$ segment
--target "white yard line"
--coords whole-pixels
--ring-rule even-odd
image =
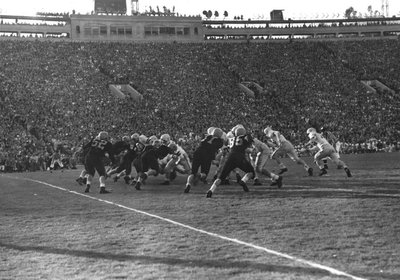
[[[87,198],[97,201],[112,205],[131,211],[151,217],[185,228],[189,229],[193,231],[201,233],[234,243],[242,245],[266,252],[270,254],[291,260],[315,268],[326,271],[334,275],[343,276],[355,280],[367,280],[367,279],[358,277],[336,269],[331,267],[319,264],[314,262],[299,258],[283,253],[250,243],[211,232],[200,229],[166,218],[143,211],[133,208],[129,207],[110,201],[102,199],[74,191],[58,186],[53,185],[48,183],[37,180],[26,178],[22,178],[2,175],[3,177],[15,179],[20,180],[24,180],[29,181],[40,184],[60,190]]]

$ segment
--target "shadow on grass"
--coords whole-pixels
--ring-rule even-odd
[[[32,251],[47,254],[69,255],[70,256],[97,259],[103,259],[115,261],[125,261],[140,262],[146,264],[163,264],[175,266],[212,268],[229,269],[240,269],[242,273],[259,271],[262,272],[273,272],[287,274],[295,274],[319,276],[327,276],[332,275],[328,272],[317,268],[269,264],[259,263],[248,261],[211,260],[188,259],[184,259],[168,257],[146,256],[142,255],[116,254],[91,251],[60,248],[56,248],[41,246],[8,244],[0,243],[0,247],[20,251]]]

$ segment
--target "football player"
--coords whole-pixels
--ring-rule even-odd
[[[327,170],[325,169],[323,164],[321,163],[324,158],[329,158],[336,164],[339,169],[344,168],[345,173],[348,177],[352,177],[351,171],[345,163],[339,159],[339,156],[332,145],[322,136],[322,134],[316,132],[315,128],[309,128],[307,131],[310,141],[306,144],[306,148],[310,144],[314,144],[316,145],[308,150],[313,151],[318,151],[314,156],[315,163],[319,167],[320,171],[320,176],[327,174]]]
[[[256,154],[256,157],[254,162],[255,172],[254,185],[261,185],[261,182],[259,180],[260,175],[263,174],[269,177],[272,181],[271,185],[273,186],[277,185],[280,188],[282,185],[282,180],[281,176],[280,176],[268,171],[265,166],[266,166],[268,158],[270,158],[270,157],[272,153],[270,146],[274,145],[270,142],[268,142],[268,145],[265,143],[254,137],[253,142],[253,146],[255,150]]]
[[[192,186],[195,185],[197,177],[204,183],[208,175],[212,162],[215,158],[218,151],[223,145],[223,141],[221,137],[223,136],[223,131],[219,128],[213,128],[213,131],[210,130],[207,136],[201,141],[199,146],[194,150],[192,165],[191,169],[191,173],[188,177],[186,186],[183,193],[189,193]]]
[[[168,154],[172,154],[179,155],[176,148],[176,144],[171,143],[167,146],[166,144],[168,141],[163,141],[161,145],[158,147],[150,145],[146,145],[140,157],[139,156],[140,162],[140,167],[139,176],[135,184],[135,189],[140,190],[143,182],[150,176],[156,176],[160,173],[160,169],[159,160],[165,158]],[[169,141],[170,142],[170,137]]]
[[[122,157],[121,163],[115,168],[107,173],[109,177],[114,174],[117,173],[117,175],[113,177],[114,182],[117,182],[120,177],[124,176],[125,184],[129,184],[131,177],[130,179],[130,174],[132,170],[132,164],[134,160],[138,155],[136,148],[136,144],[137,144],[139,138],[139,134],[138,133],[134,133],[131,137],[129,137],[130,141],[128,141],[129,145],[129,146],[126,151]]]
[[[280,132],[272,129],[271,127],[267,126],[263,131],[266,136],[277,146],[277,149],[272,153],[271,158],[277,162],[280,167],[280,172],[277,174],[280,175],[288,171],[287,167],[284,165],[280,159],[280,157],[287,155],[295,162],[298,164],[303,165],[304,169],[307,171],[309,176],[313,176],[313,169],[303,160],[299,157],[292,143],[285,138]]]
[[[87,173],[86,176],[87,179],[85,192],[88,193],[90,189],[92,181],[96,171],[99,175],[100,189],[100,194],[110,193],[105,188],[106,170],[103,162],[103,158],[108,157],[114,165],[115,161],[112,144],[109,140],[109,136],[106,131],[102,131],[89,143],[90,147],[87,154],[85,158],[85,169]]]
[[[246,182],[251,179],[255,177],[255,171],[246,154],[247,153],[247,149],[251,147],[253,140],[250,134],[246,134],[246,129],[241,126],[235,129],[234,133],[234,137],[230,139],[230,150],[227,156],[226,160],[218,177],[213,183],[206,195],[207,198],[211,198],[216,189],[220,184],[222,180],[229,176],[230,172],[237,168],[238,168],[245,172],[245,174],[239,182],[245,192],[249,192]]]

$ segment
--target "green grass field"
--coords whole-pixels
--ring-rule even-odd
[[[354,177],[348,179],[343,171],[330,164],[327,176],[308,177],[302,168],[285,159],[289,170],[285,175],[283,189],[274,189],[265,179],[262,187],[249,184],[250,192],[245,193],[236,182],[218,188],[211,199],[204,196],[211,184],[194,186],[189,194],[183,194],[186,177],[180,176],[169,186],[159,185],[164,181],[162,176],[149,178],[140,192],[120,181],[116,183],[107,180],[107,188],[113,191],[109,194],[98,194],[98,176],[89,194],[83,193],[83,187],[74,182],[80,170],[45,172],[0,174],[0,279],[289,279],[400,279],[400,152],[341,156],[351,168]],[[271,171],[277,166],[270,162]],[[311,158],[304,159],[311,164]]]

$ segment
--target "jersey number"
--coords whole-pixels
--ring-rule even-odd
[[[229,141],[229,147],[231,148],[235,146],[242,146],[243,144],[243,138],[240,138],[236,137],[234,138],[230,138]]]
[[[95,140],[93,141],[91,146],[94,147],[98,148],[102,150],[104,150],[105,146],[106,146],[107,142],[106,140]]]

